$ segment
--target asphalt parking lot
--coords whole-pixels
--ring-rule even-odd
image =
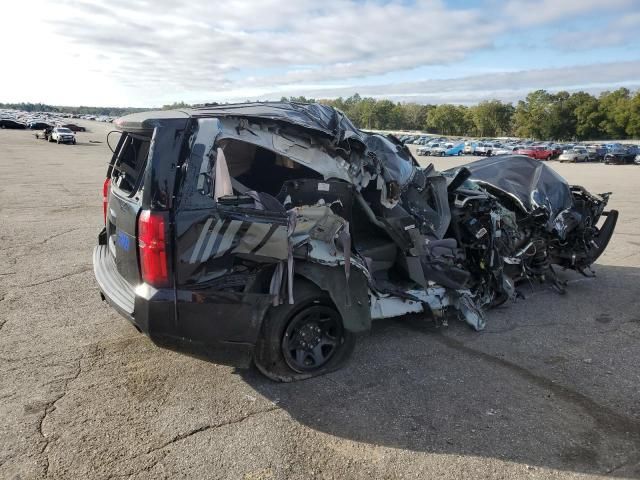
[[[524,287],[525,299],[489,312],[487,330],[478,334],[459,322],[438,330],[419,317],[377,322],[371,333],[361,337],[349,365],[334,374],[294,384],[274,384],[252,371],[240,371],[159,349],[101,301],[92,274],[91,253],[102,222],[101,188],[109,153],[104,137],[111,124],[84,123],[93,131],[78,134],[78,146],[50,144],[34,138],[31,131],[0,130],[0,428],[0,479],[52,478],[219,478],[223,479],[348,478],[594,478],[605,475],[640,479],[640,258],[639,167],[550,163],[566,178],[595,192],[614,191],[610,205],[622,214],[611,244],[596,266],[597,278],[589,279],[568,272],[569,292],[562,297],[544,286]],[[432,159],[438,168],[468,162],[468,157]]]

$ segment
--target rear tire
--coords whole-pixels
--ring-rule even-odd
[[[355,335],[344,328],[342,317],[327,294],[314,284],[296,277],[294,294],[295,305],[284,304],[269,309],[264,319],[260,337],[256,345],[254,356],[254,362],[258,370],[273,381],[288,382],[306,379],[332,372],[342,367],[351,355],[355,345]]]

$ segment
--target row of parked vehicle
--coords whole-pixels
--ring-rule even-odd
[[[75,132],[82,132],[86,131],[85,127],[69,122],[70,114],[60,114],[48,112],[26,112],[22,111],[5,109],[0,111],[0,128],[15,129],[22,129],[43,130],[49,128],[61,127],[66,128]]]
[[[444,137],[414,136],[407,135],[399,137],[401,143],[418,145],[416,152],[418,156],[454,156],[465,155],[488,156],[522,154],[538,160],[548,161],[556,159],[562,162],[581,162],[596,161],[608,164],[640,163],[640,150],[637,145],[628,145],[617,143],[587,144],[537,142],[526,140],[480,140],[448,139]]]

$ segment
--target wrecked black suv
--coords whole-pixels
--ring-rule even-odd
[[[254,364],[269,378],[284,381],[305,378],[334,370],[344,363],[353,349],[356,333],[368,330],[372,320],[420,312],[442,324],[457,316],[479,331],[485,326],[485,310],[519,296],[517,284],[524,280],[547,281],[561,293],[566,287],[553,268],[572,269],[590,276],[590,267],[607,246],[617,220],[617,211],[605,211],[609,194],[595,195],[567,183],[545,164],[524,156],[491,157],[440,174],[431,166],[421,169],[406,147],[393,137],[361,132],[339,111],[319,104],[277,103],[246,104],[133,114],[115,121],[120,134],[104,183],[104,225],[93,258],[96,279],[104,299],[156,343],[238,366]]]

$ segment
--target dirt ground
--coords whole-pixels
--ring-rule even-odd
[[[609,249],[596,265],[597,279],[566,273],[570,291],[563,297],[540,285],[524,288],[526,299],[489,312],[487,330],[478,334],[459,322],[438,330],[419,317],[376,322],[372,332],[360,338],[353,358],[343,371],[297,384],[274,384],[253,371],[239,371],[157,348],[101,301],[93,278],[91,255],[102,221],[101,189],[109,152],[104,140],[110,125],[86,122],[92,131],[78,134],[79,144],[71,147],[36,140],[29,131],[0,130],[0,479],[169,478],[272,479],[469,478],[593,478],[604,476],[640,478],[640,221],[638,188],[640,167],[549,163],[570,181],[596,192],[614,191],[610,206],[621,210],[621,218]],[[443,168],[472,160],[465,158],[435,159],[436,167]]]

